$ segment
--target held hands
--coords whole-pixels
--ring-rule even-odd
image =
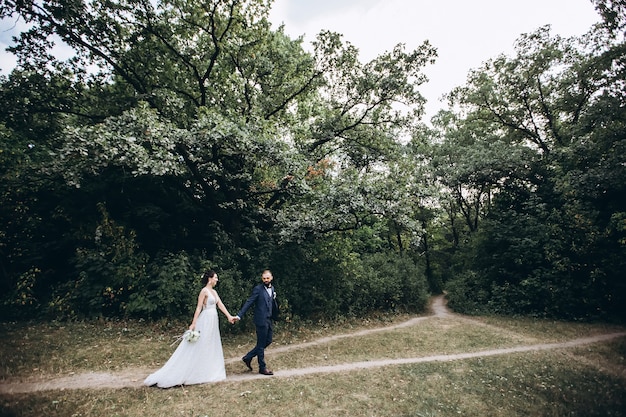
[[[228,319],[228,321],[232,324],[234,324],[240,320],[241,319],[237,316],[230,316]]]

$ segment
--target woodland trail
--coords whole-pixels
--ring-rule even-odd
[[[524,352],[569,348],[606,341],[626,336],[626,331],[572,339],[568,341],[555,343],[526,344],[518,346],[499,349],[492,349],[473,352],[393,359],[386,359],[346,363],[334,365],[275,370],[273,378],[295,377],[314,374],[325,374],[383,367],[393,365],[413,364],[431,362],[443,362]],[[91,372],[50,379],[24,382],[0,382],[0,394],[10,394],[25,393],[48,390],[101,389],[137,388],[142,387],[144,378],[154,370],[138,368],[130,368],[119,372]],[[477,320],[453,313],[447,308],[444,296],[437,296],[432,299],[430,307],[431,315],[417,317],[398,324],[330,336],[303,343],[267,348],[268,354],[272,354],[327,344],[336,340],[366,336],[374,333],[409,327],[429,319],[454,317],[475,325],[490,326]],[[228,375],[226,380],[219,383],[226,383],[269,378],[265,376],[248,372],[242,374]],[[225,359],[226,364],[240,362],[240,358]]]

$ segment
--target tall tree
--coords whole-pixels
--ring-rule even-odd
[[[497,310],[574,317],[617,314],[626,294],[617,270],[623,267],[624,244],[619,220],[626,208],[622,195],[625,176],[623,154],[617,150],[623,146],[624,130],[624,41],[597,25],[585,37],[566,39],[551,35],[548,26],[519,38],[515,57],[500,56],[470,74],[467,85],[451,93],[451,101],[465,110],[458,123],[464,142],[456,141],[456,135],[447,135],[443,145],[455,149],[459,142],[469,145],[460,161],[468,161],[468,155],[480,155],[478,164],[469,167],[467,177],[458,177],[463,185],[477,189],[473,178],[489,178],[492,206],[483,214],[486,222],[470,245],[464,272],[459,274],[459,287],[453,292],[456,303],[475,306],[478,298]],[[447,182],[462,164],[455,160],[443,177]]]
[[[317,179],[318,187],[333,190],[329,210],[338,210],[352,196],[366,192],[366,184],[374,180],[373,168],[383,168],[398,155],[397,141],[422,110],[423,100],[416,88],[426,80],[420,70],[436,56],[428,42],[409,53],[400,45],[369,63],[361,65],[355,47],[343,42],[338,34],[321,32],[312,55],[304,51],[300,39],[290,39],[281,28],[273,31],[266,17],[272,2],[263,0],[206,0],[195,2],[176,0],[61,1],[51,0],[25,2],[9,0],[0,5],[0,18],[22,18],[31,25],[11,49],[18,58],[18,69],[2,85],[2,103],[23,91],[23,111],[2,114],[8,128],[28,131],[28,119],[53,114],[56,125],[44,135],[33,135],[33,142],[50,152],[44,166],[37,166],[42,174],[61,175],[74,190],[57,208],[75,229],[77,247],[94,251],[93,231],[111,221],[129,230],[112,233],[120,239],[136,239],[138,252],[127,251],[129,257],[159,259],[162,252],[198,251],[248,274],[256,271],[258,259],[269,259],[281,230],[274,227],[290,214],[312,218],[320,213],[302,202],[324,200],[310,184],[310,172],[325,163],[335,166],[335,171]],[[70,60],[59,62],[51,53],[52,42],[62,42],[76,53]],[[346,220],[338,217],[320,218],[315,230],[341,230]],[[45,87],[35,91],[25,88],[36,80]],[[90,281],[107,280],[92,269]],[[342,184],[336,178],[362,178]],[[106,217],[96,208],[105,206]],[[293,207],[307,208],[299,214]],[[130,258],[126,265],[137,264]]]

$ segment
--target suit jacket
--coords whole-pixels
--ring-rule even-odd
[[[264,284],[259,284],[253,288],[252,293],[240,310],[237,315],[242,318],[251,306],[254,305],[254,321],[255,325],[266,325],[268,320],[271,322],[272,316],[273,297],[268,294]],[[272,285],[272,295],[274,295],[274,290]]]

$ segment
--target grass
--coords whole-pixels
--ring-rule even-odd
[[[23,394],[0,394],[0,416],[14,417],[31,416],[143,416],[147,417],[262,416],[620,416],[626,416],[626,337],[570,348],[451,361],[388,366],[350,372],[224,382],[163,390],[152,388],[54,390]],[[298,348],[298,344],[324,337],[397,323],[407,317],[384,317],[345,321],[335,323],[281,324],[276,327],[275,345],[266,352],[269,364],[277,370],[381,359],[437,355],[570,340],[574,338],[626,330],[619,326],[491,317],[465,318],[456,316],[428,318],[412,326],[353,337],[336,339],[319,345]],[[0,323],[0,380],[25,380],[90,371],[119,371],[130,368],[154,370],[168,358],[173,349],[169,345],[183,323],[148,325],[141,323],[92,322],[88,323]],[[222,334],[226,358],[240,358],[254,343],[254,334],[247,331],[236,335]],[[243,373],[243,364],[227,363],[227,374]]]
[[[309,366],[320,366],[377,359],[392,359],[467,352],[493,348],[510,347],[522,343],[520,339],[506,335],[501,335],[494,331],[487,331],[477,326],[468,328],[463,321],[459,320],[434,318],[413,327],[398,329],[359,337],[357,342],[351,338],[345,338],[327,343],[322,346],[309,347],[271,356],[274,362],[279,362],[281,368],[292,368],[301,367],[305,364]]]

